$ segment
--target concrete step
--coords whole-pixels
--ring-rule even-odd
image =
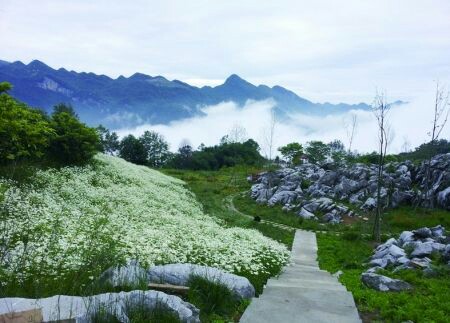
[[[244,323],[293,323],[297,322],[330,323],[361,323],[352,294],[334,277],[329,272],[319,269],[317,261],[317,245],[315,233],[297,229],[291,253],[291,265],[287,265],[279,277],[269,279],[263,292],[259,298],[255,298],[244,313],[240,321]]]
[[[347,291],[345,287],[339,283],[327,281],[308,280],[300,279],[280,279],[282,280],[274,279],[267,280],[266,289],[272,286],[287,287],[309,288],[322,289],[327,289],[336,290]]]
[[[257,322],[262,323],[269,322],[273,323],[280,322],[340,322],[344,323],[361,322],[352,297],[350,293],[341,291],[319,290],[306,290],[279,288],[279,289],[271,288],[266,290],[257,302],[251,304],[249,308],[244,314],[240,322],[249,323]]]

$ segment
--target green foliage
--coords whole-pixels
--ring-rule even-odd
[[[146,151],[147,155],[147,165],[151,167],[159,167],[163,166],[166,162],[170,154],[169,151],[169,145],[165,140],[163,136],[156,132],[152,131],[145,131],[143,135],[139,139],[143,145]]]
[[[263,159],[259,152],[259,146],[254,140],[250,139],[242,143],[236,142],[230,142],[224,141],[218,145],[210,147],[202,147],[202,150],[197,151],[193,151],[191,146],[187,145],[179,149],[178,154],[174,155],[172,159],[168,163],[166,167],[180,169],[203,170],[217,170],[223,167],[230,167],[238,165],[250,165],[257,166],[263,163]]]
[[[110,132],[108,129],[101,125],[99,125],[96,129],[98,133],[100,142],[100,151],[112,155],[119,150],[120,146],[119,138],[118,137],[117,133],[113,132]]]
[[[144,144],[138,139],[132,135],[128,135],[121,140],[120,145],[120,149],[119,156],[124,159],[130,162],[140,165],[145,165],[147,161],[147,153]]]
[[[188,285],[189,287],[188,300],[200,309],[201,318],[203,322],[207,321],[211,321],[210,317],[214,314],[224,318],[230,318],[232,314],[234,314],[237,309],[239,302],[238,300],[229,288],[225,285],[217,281],[213,281],[215,277],[211,277],[211,280],[195,275],[189,278]]]
[[[286,161],[290,164],[297,165],[301,163],[301,158],[303,153],[303,149],[302,145],[296,142],[293,142],[279,148],[278,149]]]
[[[373,153],[355,155],[349,156],[348,161],[353,163],[374,164],[378,164],[379,160],[379,154],[376,152],[371,152]],[[399,158],[395,155],[386,155],[384,159],[385,163],[393,162],[397,162]]]
[[[398,157],[399,160],[410,160],[417,163],[421,162],[435,155],[449,153],[450,151],[450,141],[445,139],[441,139],[431,143],[432,142],[422,144],[413,151],[399,154]]]
[[[50,123],[55,132],[55,136],[51,138],[49,150],[51,158],[63,165],[77,165],[84,164],[90,161],[97,152],[99,145],[99,137],[97,131],[93,128],[88,127],[84,124],[80,122],[74,114],[69,111],[73,109],[69,106],[60,105],[54,108],[56,109],[52,115]]]
[[[330,147],[324,143],[320,141],[310,141],[307,146],[305,150],[308,156],[310,162],[315,163],[320,163],[326,160],[326,159],[330,153]]]
[[[0,94],[2,94],[2,93],[10,91],[12,89],[12,85],[8,82],[0,82]]]
[[[150,322],[179,323],[180,321],[178,315],[174,312],[168,309],[166,305],[162,303],[158,303],[155,308],[150,308],[146,302],[144,298],[136,304],[127,304],[125,310],[126,315],[130,319],[130,323],[146,323]]]
[[[78,119],[78,116],[75,111],[73,107],[69,104],[63,103],[59,103],[53,107],[53,113],[54,115],[62,113],[66,113],[75,118]]]
[[[28,107],[24,104],[18,102],[4,92],[0,97],[0,164],[6,164],[27,159],[35,160],[44,156],[51,139],[55,136],[55,132],[42,112]]]

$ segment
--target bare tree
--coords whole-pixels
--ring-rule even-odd
[[[434,105],[434,113],[432,125],[432,130],[428,134],[431,138],[429,143],[431,147],[436,143],[447,122],[450,111],[449,99],[450,93],[445,86],[440,85],[439,81],[437,81],[436,84],[435,100]],[[434,207],[433,189],[431,186],[431,172],[432,148],[431,152],[425,166],[426,167],[425,186],[425,201],[429,202],[428,206],[432,208]]]
[[[352,114],[350,122],[344,121],[344,126],[346,130],[348,142],[348,153],[351,153],[352,149],[353,140],[356,133],[357,127],[357,116],[356,114]]]
[[[411,150],[411,144],[407,136],[403,136],[403,143],[401,148],[401,152],[404,153],[410,152]]]
[[[385,157],[387,153],[387,149],[390,142],[393,138],[391,129],[388,124],[387,119],[390,107],[386,100],[386,96],[384,92],[377,92],[372,106],[372,110],[376,119],[378,128],[378,153],[379,155],[377,169],[377,186],[376,207],[376,211],[373,230],[374,239],[379,242],[380,240],[380,224],[382,215],[381,190],[383,183],[383,176]]]
[[[228,137],[228,141],[234,143],[241,143],[247,140],[248,139],[248,135],[246,130],[241,124],[237,123],[235,123],[229,132]]]
[[[271,113],[269,122],[267,126],[263,131],[263,150],[266,156],[269,160],[270,163],[272,160],[274,148],[274,143],[276,126],[277,122],[276,115],[274,109],[271,109]]]

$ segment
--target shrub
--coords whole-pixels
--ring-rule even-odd
[[[51,117],[51,125],[55,132],[55,134],[50,143],[50,155],[52,159],[64,165],[80,164],[84,164],[90,161],[98,151],[99,143],[99,136],[96,130],[87,126],[79,121],[76,116],[71,113],[64,111],[60,106]]]

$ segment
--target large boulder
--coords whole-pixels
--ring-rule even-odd
[[[61,322],[90,323],[98,310],[106,311],[110,315],[117,317],[122,322],[129,322],[127,315],[127,309],[134,306],[152,309],[163,307],[177,315],[181,322],[192,323],[200,323],[199,310],[193,305],[176,296],[156,291],[137,291],[114,293],[108,293],[85,297],[58,295],[52,297],[40,299],[12,298],[6,298],[0,299],[0,315],[12,316],[14,312],[16,317],[22,312],[32,313],[33,310],[39,318],[32,321],[53,322]]]
[[[101,283],[109,285],[113,287],[128,287],[135,288],[139,287],[142,283],[148,281],[148,274],[146,270],[140,266],[137,260],[130,260],[126,265],[122,266],[115,266],[111,267],[101,274],[99,279]]]
[[[253,286],[247,278],[225,272],[216,268],[191,264],[167,264],[169,265],[153,266],[148,272],[150,281],[157,283],[166,283],[174,285],[186,286],[192,276],[199,276],[213,282],[217,282],[225,285],[239,298],[249,299],[255,296],[255,290]]]
[[[373,289],[380,291],[403,291],[412,289],[412,286],[406,282],[397,279],[393,279],[386,276],[381,275],[374,273],[370,273],[364,272],[361,277],[362,282],[367,286]]]
[[[445,209],[450,210],[450,186],[445,189],[441,191],[437,194],[437,202],[439,206]]]

